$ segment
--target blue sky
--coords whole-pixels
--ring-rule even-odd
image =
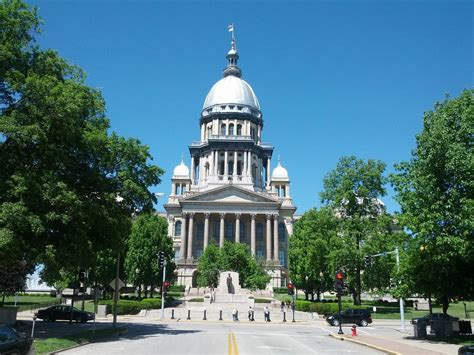
[[[453,97],[473,84],[473,6],[471,1],[191,1],[58,1],[29,1],[39,7],[44,22],[43,33],[38,39],[42,46],[58,50],[62,56],[83,68],[88,75],[87,83],[103,92],[112,129],[125,136],[137,138],[150,147],[155,163],[166,171],[161,183],[153,189],[166,194],[157,207],[160,211],[169,193],[171,175],[183,152],[190,165],[188,144],[199,139],[199,114],[207,92],[221,76],[230,42],[227,25],[234,22],[243,78],[251,84],[260,102],[264,117],[263,141],[275,145],[274,158],[280,155],[282,163],[289,171],[292,196],[300,214],[314,206],[319,206],[323,177],[335,167],[339,158],[345,155],[384,160],[387,164],[387,172],[393,171],[393,163],[408,159],[415,144],[415,135],[422,129],[422,115],[448,93]],[[382,199],[390,211],[399,210],[389,187],[388,195]],[[272,159],[272,168],[276,166],[276,159]]]

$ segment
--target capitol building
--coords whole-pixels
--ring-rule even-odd
[[[251,254],[266,261],[266,268],[271,277],[271,286],[276,287],[284,286],[287,282],[288,250],[288,237],[292,234],[293,218],[296,209],[291,198],[289,174],[279,160],[272,172],[273,145],[263,142],[264,121],[262,111],[256,95],[251,86],[243,79],[238,63],[239,55],[233,38],[231,48],[227,55],[227,66],[223,71],[223,77],[212,86],[204,101],[199,120],[200,140],[189,145],[190,167],[182,161],[173,171],[171,191],[165,207],[169,224],[169,237],[173,239],[178,284],[196,287],[196,270],[199,258],[210,242],[223,247],[225,240],[248,244]]]

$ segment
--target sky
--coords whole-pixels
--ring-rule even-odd
[[[165,170],[161,183],[151,190],[165,193],[156,206],[161,211],[171,189],[171,174],[184,153],[186,165],[190,166],[188,144],[200,139],[199,118],[204,100],[212,85],[221,78],[231,40],[227,25],[233,22],[243,77],[253,88],[260,102],[264,120],[263,141],[275,146],[272,170],[279,156],[290,177],[292,198],[299,215],[313,207],[319,207],[324,176],[335,167],[340,157],[350,154],[362,159],[379,159],[387,164],[386,174],[394,172],[394,163],[410,159],[416,136],[421,130],[423,113],[432,109],[435,102],[443,100],[446,94],[456,98],[464,88],[473,87],[473,6],[471,1],[277,1],[145,1],[81,0],[45,1],[35,0],[28,3],[37,6],[44,22],[42,34],[36,39],[42,47],[55,49],[66,59],[84,69],[87,74],[87,84],[101,90],[105,98],[112,129],[121,135],[136,138],[149,147],[154,163]],[[389,212],[399,211],[392,188],[387,185],[387,195],[382,198]]]

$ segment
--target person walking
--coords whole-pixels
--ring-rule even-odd
[[[236,308],[234,307],[232,311],[233,319],[233,321],[238,321],[238,312]]]
[[[253,310],[251,306],[249,306],[248,315],[248,319],[249,321],[253,321],[254,320],[252,316]]]
[[[270,318],[270,311],[267,305],[266,307],[265,305],[264,310],[264,317],[266,322],[270,322],[271,321]]]

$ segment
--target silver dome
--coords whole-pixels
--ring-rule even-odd
[[[260,110],[260,106],[257,98],[251,86],[244,80],[238,77],[231,75],[229,75],[215,83],[209,92],[204,103],[203,110],[216,105],[231,104],[238,104],[248,106]]]

